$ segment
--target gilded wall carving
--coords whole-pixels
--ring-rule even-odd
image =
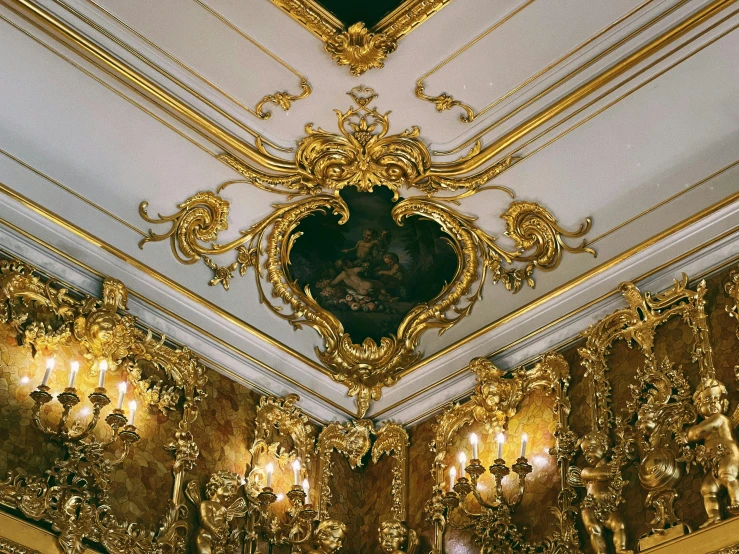
[[[644,550],[679,536],[688,541],[699,527],[722,532],[716,521],[731,520],[737,404],[737,337],[735,273],[724,271],[691,286],[684,278],[662,294],[643,293],[630,283],[621,286],[625,307],[585,330],[582,341],[562,352],[546,354],[533,365],[503,372],[485,358],[471,361],[479,381],[469,400],[448,407],[436,418],[409,428],[364,420],[316,426],[298,409],[298,397],[264,398],[203,367],[192,352],[152,336],[125,311],[125,288],[117,281],[105,280],[101,299],[84,297],[15,260],[1,262],[4,322],[0,326],[0,471],[9,472],[0,485],[0,504],[31,521],[48,521],[64,552],[79,552],[88,545],[110,552],[229,552],[231,548],[259,553],[271,544],[277,553],[295,550],[329,552],[339,540],[345,552],[476,552],[596,552]],[[114,405],[95,408],[102,394],[118,402],[117,385],[125,381],[130,385],[122,396],[126,425],[116,423]],[[139,438],[107,451],[124,430]],[[12,553],[28,548],[5,540],[1,547]],[[719,552],[732,552],[732,537],[727,537]],[[46,376],[46,362],[53,354],[56,366]],[[132,400],[140,402],[134,418],[130,413]],[[477,434],[477,453],[472,446],[471,434]],[[79,372],[72,377],[73,362],[79,363]]]

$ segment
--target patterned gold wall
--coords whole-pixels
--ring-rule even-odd
[[[554,504],[559,487],[559,477],[554,459],[545,452],[554,442],[552,435],[554,424],[550,399],[536,392],[524,401],[517,414],[511,419],[504,456],[510,465],[524,428],[529,435],[532,452],[529,458],[534,468],[524,500],[515,515],[514,522],[527,527],[525,537],[533,542],[541,541],[554,517],[545,509]],[[737,336],[737,320],[730,317],[726,309],[735,303],[723,289],[732,268],[728,268],[707,279],[706,307],[717,377],[727,385],[730,400],[729,415],[739,402],[734,366],[739,364],[739,340]],[[410,460],[410,524],[423,532],[422,552],[430,552],[433,532],[428,522],[424,521],[424,505],[431,496],[433,483],[431,476],[434,455],[428,447],[434,436],[435,417],[411,427],[408,431],[411,437]],[[694,336],[686,322],[679,318],[674,318],[657,330],[654,350],[658,358],[665,355],[676,365],[681,365],[693,389],[699,379],[697,365],[691,358],[690,346]],[[569,420],[572,428],[580,437],[591,430],[587,386],[578,350],[584,343],[583,339],[561,352],[569,364],[572,377],[569,396],[573,409]],[[608,359],[614,406],[621,407],[630,397],[629,385],[633,382],[634,370],[644,363],[644,357],[637,348],[629,348],[624,341],[616,341]],[[634,465],[625,470],[624,478],[630,483],[624,490],[625,502],[620,509],[628,526],[630,548],[635,548],[637,539],[647,533],[652,515],[643,505],[647,494],[640,486]],[[700,489],[703,474],[701,469],[694,467],[678,484],[679,497],[675,504],[677,515],[695,530],[706,519]],[[455,452],[465,449],[469,460],[468,435],[473,431],[482,436],[481,458],[484,466],[490,465],[496,447],[494,437],[484,434],[484,429],[467,426],[456,438],[450,451]],[[462,553],[480,552],[472,543],[470,534],[447,530],[446,544],[447,552]],[[586,533],[578,517],[577,523],[582,552],[593,553]],[[574,463],[582,468],[587,465],[579,451]],[[579,499],[585,495],[580,488]]]
[[[42,379],[44,356],[32,357],[31,347],[19,346],[17,329],[0,323],[0,471],[42,475],[63,451],[33,426],[31,392]],[[249,446],[255,441],[260,395],[214,371],[206,370],[205,394],[191,428],[192,439],[200,448],[196,465],[186,473],[185,480],[195,480],[202,488],[213,473],[224,470],[243,475],[250,462]],[[131,457],[113,472],[109,504],[119,518],[155,529],[166,509],[173,489],[172,454],[163,447],[172,441],[182,417],[178,411],[140,409],[135,419],[140,438]],[[554,396],[538,389],[522,399],[515,414],[508,420],[503,457],[510,466],[518,455],[522,433],[528,433],[528,457],[534,472],[528,477],[526,493],[513,518],[528,542],[540,542],[550,533],[555,520],[547,508],[556,504],[560,486],[559,468],[548,450],[555,445]],[[377,528],[391,513],[392,457],[384,456],[375,464],[366,453],[361,466],[353,470],[343,455],[333,452],[332,500],[329,515],[344,522],[348,528],[343,551],[362,554],[379,551]],[[730,268],[707,279],[706,309],[717,377],[728,386],[731,414],[739,403],[735,367],[739,362],[739,341],[736,322],[726,311],[735,302],[724,290]],[[434,531],[423,510],[432,495],[434,454],[429,447],[435,436],[435,416],[408,429],[410,440],[408,456],[408,524],[422,536],[419,554],[431,552]],[[681,365],[693,390],[698,382],[698,365],[690,355],[695,335],[685,320],[674,317],[656,331],[653,349],[658,358],[667,356],[674,365]],[[571,429],[581,437],[591,429],[588,383],[579,350],[585,339],[562,351],[570,372]],[[642,351],[617,340],[608,358],[608,375],[611,383],[614,411],[629,401],[636,369],[645,365]],[[639,485],[634,463],[624,469],[624,502],[619,509],[628,526],[629,548],[635,549],[637,540],[648,531],[651,515],[645,507],[646,492]],[[702,469],[694,468],[676,485],[679,496],[675,504],[678,517],[695,529],[706,519],[701,494]],[[86,371],[85,352],[77,341],[56,350],[57,367],[49,382],[52,392],[62,391],[66,383],[71,360],[84,360],[77,385],[84,395],[93,389],[98,378]],[[481,438],[480,457],[484,467],[492,464],[497,448],[490,430],[478,422],[465,426],[454,436],[444,462],[452,465],[461,450],[470,458],[469,434],[474,431]],[[446,551],[460,554],[480,552],[468,532],[449,530],[446,535]],[[290,469],[278,470],[273,482],[275,491],[285,493],[291,484]],[[582,552],[593,553],[579,518],[575,519]],[[60,411],[53,402],[43,408],[41,416],[57,422]],[[192,504],[185,519],[193,528],[197,526],[197,511]],[[504,490],[509,497],[514,494],[515,478],[504,479]],[[106,383],[111,391],[121,379],[121,374],[109,374]],[[489,475],[481,479],[483,496],[494,486]],[[573,464],[585,468],[584,456],[578,451]],[[84,403],[72,409],[71,418],[84,417],[80,412]],[[289,547],[275,547],[274,553],[289,552]],[[129,388],[124,406],[135,396]],[[268,552],[263,542],[257,551]],[[578,502],[585,496],[579,488]],[[311,498],[317,502],[315,489]]]

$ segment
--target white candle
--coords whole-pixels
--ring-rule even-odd
[[[55,360],[52,356],[46,360],[46,368],[44,376],[42,382],[42,386],[46,386],[50,377],[50,376],[55,364]]]
[[[499,433],[496,438],[498,446],[498,456],[497,454],[498,459],[502,459],[503,458],[502,453],[503,449],[503,445],[505,441],[505,437],[504,437],[503,433]]]
[[[266,467],[267,478],[266,479],[266,487],[271,487],[271,484],[274,467],[272,463],[268,463]]]
[[[521,453],[520,457],[525,458],[526,450],[528,440],[528,436],[525,432],[522,436],[521,445]]]
[[[452,465],[449,470],[449,491],[452,492],[455,484],[456,474],[456,468]]]
[[[100,361],[99,366],[100,375],[99,378],[98,388],[104,388],[104,386],[105,374],[108,368],[108,364],[107,360],[104,359]]]
[[[304,479],[302,485],[305,495],[304,503],[306,504],[308,503],[309,487],[309,483],[307,479],[308,478]]]
[[[300,461],[296,459],[292,464],[292,466],[294,474],[294,485],[299,485],[299,475],[301,467]]]
[[[470,442],[472,446],[472,459],[476,459],[475,460],[479,459],[478,456],[478,438],[476,434],[473,432],[470,436]]]
[[[119,395],[117,407],[118,410],[121,410],[126,392],[127,388],[127,386],[126,382],[122,382],[118,385]]]
[[[128,425],[134,426],[134,421],[135,413],[137,408],[137,404],[135,400],[129,403],[130,414],[129,417]]]
[[[466,462],[466,456],[464,452],[460,452],[458,459],[459,459],[460,465],[460,471],[459,473],[460,477],[463,477],[465,472]]]
[[[70,376],[68,384],[68,388],[73,388],[74,386],[74,382],[79,369],[79,364],[77,361],[73,361],[70,365]]]

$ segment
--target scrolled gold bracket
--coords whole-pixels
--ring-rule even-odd
[[[470,123],[475,120],[476,116],[473,108],[468,104],[462,101],[454,99],[454,97],[445,93],[435,96],[429,95],[425,93],[426,84],[422,79],[416,82],[415,95],[420,99],[434,104],[437,112],[441,113],[452,108],[457,107],[461,108],[465,114],[460,114],[459,118],[462,123]]]
[[[264,110],[265,104],[272,103],[286,112],[290,109],[292,102],[305,98],[311,94],[312,89],[309,83],[305,80],[301,80],[300,85],[302,92],[297,95],[292,95],[286,91],[280,92],[276,92],[270,95],[266,95],[255,107],[255,111],[260,119],[267,120],[271,118],[272,114],[270,110]]]

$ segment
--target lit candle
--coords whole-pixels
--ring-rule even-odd
[[[127,388],[127,386],[126,382],[122,382],[118,385],[119,395],[117,407],[118,410],[121,410],[126,392]]]
[[[266,487],[271,487],[271,484],[273,472],[274,468],[272,463],[268,463],[266,467],[267,478],[266,479]]]
[[[525,458],[526,450],[528,440],[528,436],[525,432],[522,436],[521,445],[521,456],[519,457]]]
[[[74,386],[74,382],[79,369],[79,364],[77,361],[73,361],[70,365],[70,376],[68,384],[68,388],[73,388]]]
[[[452,492],[455,484],[456,474],[456,468],[452,465],[449,470],[449,491]]]
[[[55,360],[52,356],[46,360],[46,368],[44,376],[42,382],[42,386],[46,386],[50,377],[50,376],[55,364]]]
[[[137,406],[137,404],[135,400],[129,403],[130,414],[129,417],[128,425],[134,426],[134,419]]]
[[[470,436],[470,442],[472,446],[472,459],[476,459],[475,460],[479,459],[478,456],[478,438],[476,434],[473,432]]]
[[[503,433],[499,433],[496,438],[498,446],[498,456],[497,454],[498,459],[502,459],[503,458],[502,453],[503,449],[503,445],[505,441],[505,437],[504,437]]]
[[[463,477],[465,472],[466,462],[466,456],[464,452],[460,452],[458,459],[459,459],[460,465],[460,471],[459,473],[460,477]]]
[[[301,467],[300,461],[296,459],[292,464],[292,466],[294,474],[294,485],[298,486],[299,484],[299,475]]]
[[[104,388],[104,386],[105,374],[108,369],[108,364],[107,360],[104,359],[100,361],[99,366],[100,374],[99,379],[98,388]]]
[[[305,495],[304,503],[306,504],[308,503],[309,487],[309,483],[307,479],[308,478],[304,479],[302,485]]]

